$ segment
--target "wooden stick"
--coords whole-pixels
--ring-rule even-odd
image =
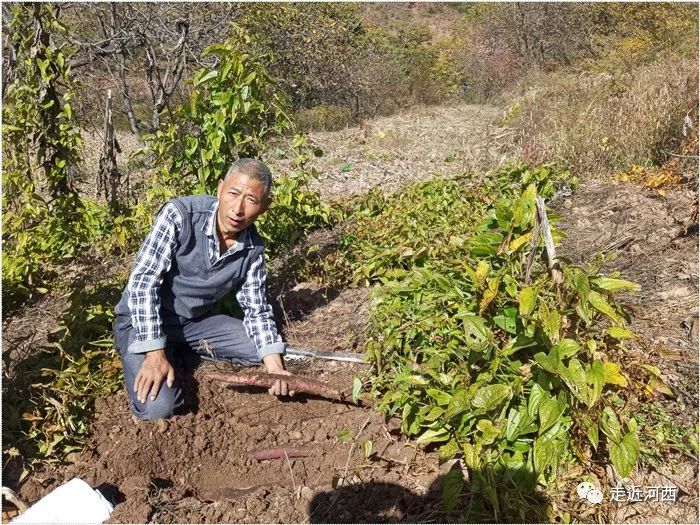
[[[532,231],[530,243],[530,252],[527,259],[526,264],[526,269],[525,284],[529,284],[531,276],[531,271],[537,251],[537,249],[540,233],[540,223],[538,214],[536,214],[535,219],[535,223]]]
[[[209,378],[241,386],[258,386],[270,388],[279,380],[286,382],[290,390],[312,394],[339,401],[343,401],[344,397],[341,392],[330,387],[325,383],[312,379],[295,375],[269,374],[265,373],[255,374],[213,373],[207,375]]]
[[[542,234],[544,238],[549,267],[555,284],[561,284],[564,279],[563,273],[556,259],[555,247],[547,217],[545,206],[545,202],[543,198],[537,195],[536,201],[539,221],[541,225]]]

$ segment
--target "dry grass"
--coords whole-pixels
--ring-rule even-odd
[[[513,130],[500,126],[503,114],[501,109],[492,106],[463,104],[448,106],[419,106],[399,114],[363,121],[359,125],[335,131],[309,133],[309,142],[325,151],[323,156],[313,160],[320,175],[316,185],[324,197],[332,199],[362,193],[376,186],[391,192],[411,182],[428,179],[436,175],[450,176],[469,171],[484,171],[498,167],[515,157],[516,149],[513,143]],[[94,195],[95,182],[103,140],[96,131],[83,130],[84,143],[83,170],[86,176],[81,190],[88,195]],[[145,178],[147,170],[129,163],[129,156],[140,147],[136,138],[129,132],[115,132],[122,152],[116,156],[121,175],[129,175],[131,187]],[[287,152],[289,158],[280,160],[270,156],[265,159],[278,176],[289,172],[291,155],[288,138],[281,138],[270,150],[278,148]]]
[[[502,120],[502,110],[492,106],[463,104],[448,106],[429,106],[415,107],[400,114],[369,120],[337,132],[313,132],[309,134],[310,142],[324,150],[323,156],[314,161],[321,177],[316,185],[325,198],[338,198],[362,193],[376,187],[389,191],[393,191],[411,182],[429,179],[435,176],[451,176],[470,171],[483,171],[495,168],[511,160],[516,154],[512,131],[497,124]],[[267,159],[275,172],[286,172],[290,161],[272,159]]]
[[[689,76],[697,75],[697,63],[688,59],[666,58],[640,68],[629,74],[615,76],[603,73],[595,76],[556,73],[531,75],[527,83],[532,86],[509,110],[511,123],[517,129],[525,160],[537,163],[552,160],[564,162],[574,167],[580,175],[598,174],[625,169],[632,164],[650,165],[663,163],[680,142],[683,120],[694,99],[697,105],[697,87],[693,88],[688,83]]]

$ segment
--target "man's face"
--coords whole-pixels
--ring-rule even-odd
[[[262,182],[247,175],[234,172],[226,179],[219,182],[217,193],[218,202],[217,225],[220,235],[227,239],[237,239],[237,234],[252,224],[268,207],[269,199],[265,194],[264,186]]]

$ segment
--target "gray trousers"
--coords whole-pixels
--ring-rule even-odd
[[[252,340],[247,336],[241,320],[225,315],[216,314],[206,316],[183,323],[176,320],[163,322],[163,330],[167,338],[166,355],[176,371],[175,381],[172,388],[163,383],[155,400],[147,399],[144,404],[138,400],[134,391],[134,381],[147,354],[130,353],[128,349],[135,337],[130,316],[118,315],[114,324],[114,334],[115,346],[120,353],[124,374],[125,385],[130,401],[131,410],[140,420],[150,420],[171,417],[184,403],[181,378],[178,377],[179,368],[195,367],[200,358],[222,360],[246,366],[256,366],[261,364]]]

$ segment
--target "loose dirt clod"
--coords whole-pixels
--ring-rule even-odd
[[[325,383],[309,378],[293,375],[269,374],[255,374],[211,373],[206,377],[240,386],[258,386],[271,388],[278,379],[286,382],[290,389],[296,392],[303,392],[334,400],[342,401],[344,397],[341,392],[330,387]]]
[[[275,459],[288,458],[307,457],[311,455],[310,452],[302,449],[288,448],[275,448],[271,449],[259,450],[248,455],[250,457],[259,461]]]

